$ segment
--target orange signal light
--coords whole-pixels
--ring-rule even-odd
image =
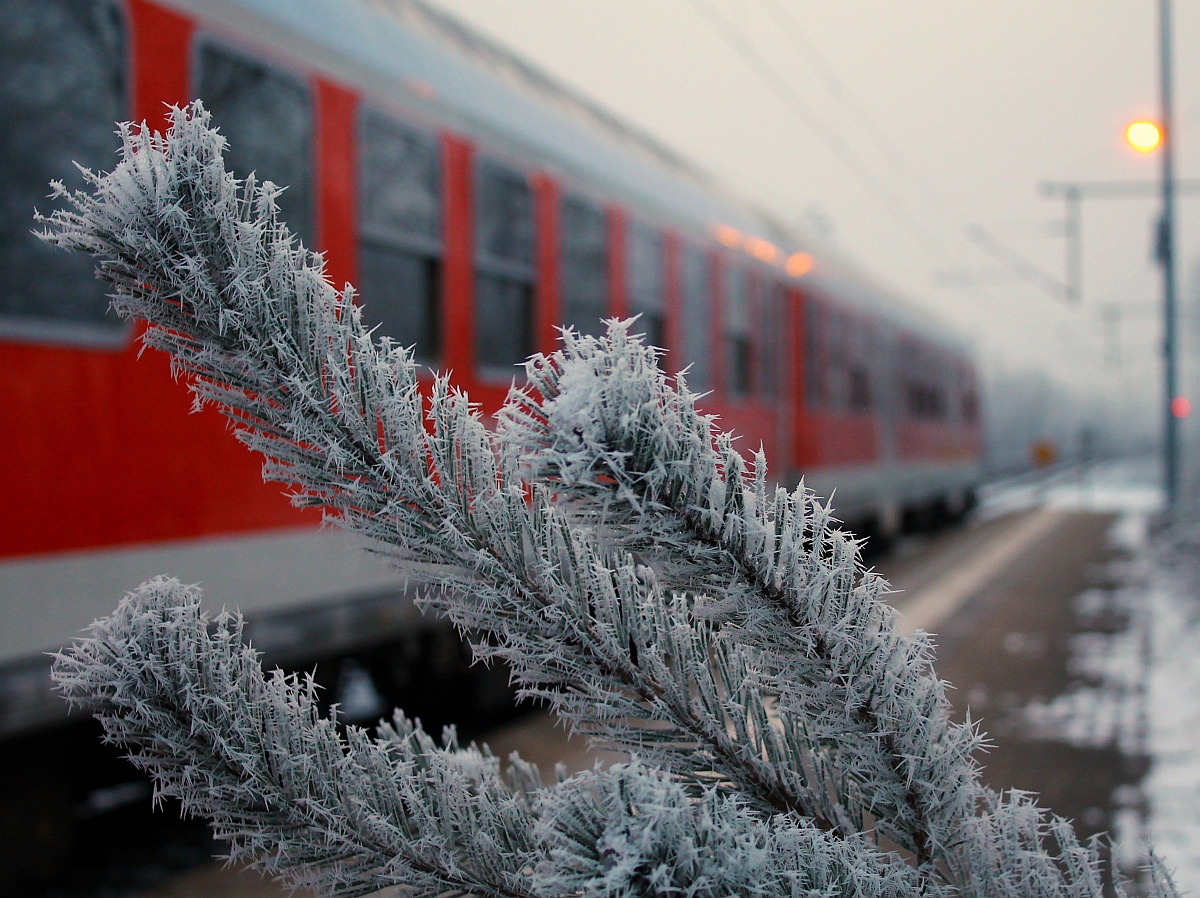
[[[1030,447],[1030,457],[1035,467],[1042,468],[1052,465],[1058,460],[1058,446],[1052,441],[1043,439],[1034,441]]]
[[[1138,120],[1128,125],[1125,134],[1126,139],[1130,146],[1139,153],[1148,154],[1158,148],[1162,142],[1162,131],[1158,124],[1147,120]]]
[[[803,252],[797,252],[789,257],[785,266],[785,270],[788,275],[795,277],[801,277],[811,272],[814,266],[814,262],[813,258],[809,253]]]

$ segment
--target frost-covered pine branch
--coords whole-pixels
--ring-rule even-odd
[[[566,334],[560,352],[530,360],[528,388],[512,390],[495,432],[444,376],[422,397],[410,352],[365,330],[349,287],[339,294],[278,218],[275,185],[238,181],[223,168],[223,141],[199,103],[177,113],[165,138],[125,125],[123,159],[110,175],[88,175],[88,191],[55,193],[70,206],[45,219],[47,240],[97,255],[119,314],[147,321],[145,344],[168,351],[200,403],[214,403],[230,418],[240,439],[267,457],[265,476],[295,486],[294,502],[324,507],[332,520],[371,538],[429,589],[422,601],[471,636],[477,658],[506,660],[524,696],[541,697],[577,731],[631,753],[636,760],[541,788],[533,771],[516,761],[507,780],[495,758],[435,742],[399,716],[374,739],[317,717],[307,683],[263,676],[233,617],[206,625],[194,591],[163,580],[144,586],[56,661],[56,677],[69,700],[88,708],[189,812],[210,817],[236,853],[291,879],[351,894],[404,882],[423,895],[455,890],[490,895],[1101,895],[1098,849],[1021,794],[997,795],[978,783],[976,727],[954,723],[924,635],[898,634],[882,580],[862,570],[854,539],[834,529],[827,509],[804,490],[768,489],[765,458],[747,463],[696,407],[683,379],[667,380],[650,349],[617,321],[601,339]],[[1156,894],[1175,894],[1168,878],[1156,867]]]

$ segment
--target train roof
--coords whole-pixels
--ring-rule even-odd
[[[819,253],[819,262],[811,273],[803,278],[808,291],[834,298],[847,305],[873,313],[896,326],[966,354],[972,354],[974,347],[969,339],[930,312],[875,278],[841,253],[830,250]]]
[[[724,226],[778,248],[781,259],[801,250],[815,255],[817,265],[803,280],[816,290],[942,342],[966,349],[966,343],[932,316],[878,284],[836,250],[820,245],[724,188],[695,163],[457,19],[421,0],[206,0],[169,0],[174,6],[200,15],[204,31],[235,41],[246,35],[303,51],[298,58],[362,88],[369,102],[398,103],[413,114],[424,114],[483,139],[494,150],[559,170],[582,186],[607,191],[633,204],[641,212],[708,237]]]
[[[420,0],[367,0],[372,4],[417,30],[432,37],[497,77],[539,97],[546,103],[602,132],[631,151],[644,155],[676,174],[711,189],[715,186],[712,177],[693,162],[659,141],[647,132],[621,119],[553,76],[535,67],[514,52],[466,25],[456,18]]]

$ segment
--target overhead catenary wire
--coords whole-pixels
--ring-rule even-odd
[[[845,86],[840,76],[797,22],[777,0],[762,0],[762,5],[772,17],[787,40],[817,74],[826,90],[839,104],[854,115],[870,141],[896,172],[932,207],[959,220],[959,225],[970,242],[1021,279],[1060,299],[1067,297],[1067,288],[1063,282],[1014,250],[983,227],[965,215],[939,191],[917,167],[913,166],[880,124]],[[751,66],[759,76],[778,92],[786,94],[793,106],[803,106],[804,117],[829,147],[834,139],[839,148],[834,155],[881,200],[881,194],[872,187],[880,182],[859,155],[850,152],[849,159],[839,154],[849,151],[849,142],[816,113],[790,84],[763,56],[746,37],[724,21],[714,24],[719,19],[705,0],[690,1]],[[912,225],[917,218],[903,202],[896,200],[905,223]],[[894,198],[894,193],[882,187],[883,195]],[[933,237],[939,251],[943,249],[940,239]],[[885,204],[895,213],[897,205]],[[921,224],[922,234],[931,233]]]
[[[796,21],[777,0],[762,0],[762,4],[779,26],[781,32],[821,79],[828,93],[837,99],[858,118],[881,153],[898,171],[909,174],[909,164],[897,145],[893,142],[882,127],[852,93],[847,90],[840,76]],[[936,190],[931,195],[936,196]]]
[[[734,50],[753,73],[779,96],[809,125],[814,135],[867,191],[898,219],[918,233],[933,252],[942,253],[945,249],[939,237],[909,209],[907,205],[878,179],[839,131],[826,121],[806,102],[795,88],[766,60],[749,39],[715,11],[706,0],[690,0],[691,4],[711,28]]]

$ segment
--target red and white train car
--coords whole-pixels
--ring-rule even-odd
[[[842,518],[888,533],[913,514],[964,506],[979,473],[979,402],[972,358],[961,344],[839,261],[804,246],[770,220],[729,199],[673,154],[418,0],[0,0],[0,452],[0,734],[61,718],[60,702],[47,695],[43,652],[59,647],[140,580],[165,571],[204,584],[214,605],[238,603],[259,624],[257,642],[295,656],[408,626],[401,578],[294,508],[212,410],[190,415],[187,389],[171,380],[164,356],[138,357],[137,333],[111,317],[88,261],[41,247],[30,233],[49,180],[70,174],[72,160],[97,169],[113,164],[113,120],[132,118],[162,129],[167,107],[201,97],[230,141],[230,167],[289,185],[280,202],[290,226],[326,256],[330,278],[359,285],[369,320],[409,344],[430,367],[447,368],[484,408],[495,408],[528,352],[553,348],[556,325],[595,330],[603,317],[637,314],[673,369],[691,366],[690,382],[749,449],[763,443],[779,478],[832,491]]]

